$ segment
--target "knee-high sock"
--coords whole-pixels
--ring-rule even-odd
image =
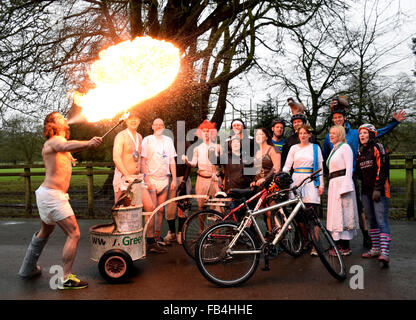
[[[380,251],[380,229],[370,229],[369,232],[372,243],[372,250],[375,251]]]
[[[175,225],[176,219],[170,219],[172,220],[167,220],[168,224],[169,230],[171,233],[171,234],[175,234],[176,232],[175,227],[176,227]]]
[[[182,230],[184,224],[186,220],[186,218],[180,217],[178,217],[178,233],[183,231]]]
[[[381,233],[380,234],[380,241],[381,255],[385,257],[389,258],[390,244],[391,239],[389,234]]]

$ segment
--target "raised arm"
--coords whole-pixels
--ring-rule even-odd
[[[406,114],[404,110],[400,110],[397,114],[396,111],[393,115],[393,119],[384,127],[380,129],[377,130],[377,138],[381,137],[393,130],[398,125],[407,118]]]
[[[67,141],[64,137],[58,136],[54,136],[51,140],[49,146],[56,152],[69,152],[73,153],[81,151],[86,149],[99,147],[98,146],[102,143],[102,141],[101,137],[95,137],[89,140],[84,141],[72,140]]]

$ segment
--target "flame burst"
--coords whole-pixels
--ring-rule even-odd
[[[138,37],[133,40],[125,41],[99,52],[99,59],[92,64],[88,74],[91,80],[95,83],[95,87],[84,94],[77,92],[73,94],[74,102],[82,108],[82,113],[88,121],[95,122],[104,119],[111,119],[117,114],[142,101],[150,98],[169,87],[174,80],[179,70],[180,64],[179,50],[172,43],[153,39],[149,37]]]

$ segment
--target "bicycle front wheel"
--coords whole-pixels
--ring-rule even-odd
[[[196,212],[188,217],[185,222],[182,228],[182,244],[184,248],[186,253],[193,259],[195,259],[195,245],[203,231],[215,223],[223,219],[223,215],[219,211],[213,210],[207,209],[209,210],[203,210]]]
[[[240,285],[249,279],[255,272],[258,266],[260,254],[256,250],[256,241],[250,231],[245,229],[239,237],[232,249],[236,254],[231,254],[227,253],[228,246],[232,240],[238,233],[238,224],[231,222],[219,222],[206,230],[201,236],[195,249],[195,257],[199,270],[206,279],[215,284],[224,287],[230,287]]]
[[[314,221],[310,226],[309,231],[311,238],[315,248],[321,261],[332,276],[337,280],[342,281],[346,279],[346,267],[343,258],[329,232],[320,222]]]
[[[279,243],[284,251],[290,255],[294,257],[298,257],[303,253],[302,246],[302,239],[303,241],[302,234],[300,228],[294,220],[288,225],[288,227]],[[280,219],[281,226],[285,222],[283,218],[280,214],[277,214],[276,218]]]

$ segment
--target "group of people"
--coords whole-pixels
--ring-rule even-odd
[[[244,188],[260,186],[275,173],[282,171],[290,173],[295,185],[317,169],[322,169],[327,173],[328,185],[327,227],[343,255],[351,254],[350,241],[356,234],[356,230],[361,228],[365,246],[369,246],[369,251],[362,254],[363,259],[377,257],[385,266],[389,264],[390,233],[388,221],[389,197],[389,161],[387,149],[375,139],[390,131],[406,118],[405,111],[398,112],[387,126],[377,131],[372,124],[365,124],[354,130],[346,120],[348,107],[344,99],[337,97],[331,101],[331,116],[334,124],[325,138],[322,150],[304,113],[294,113],[291,118],[293,134],[285,138],[286,121],[282,118],[275,119],[270,128],[255,129],[255,137],[250,137],[242,119],[234,119],[231,124],[231,132],[225,147],[216,142],[216,124],[206,120],[198,127],[197,134],[200,142],[192,147],[187,143],[188,153],[181,155],[182,163],[179,163],[173,139],[163,135],[164,123],[162,119],[155,119],[152,124],[153,134],[144,138],[137,132],[140,122],[139,114],[131,112],[126,122],[127,128],[118,133],[114,141],[113,154],[115,169],[113,184],[116,203],[126,189],[141,175],[145,182],[140,186],[144,211],[151,212],[168,199],[176,196],[179,188],[187,194],[191,194],[190,167],[198,167],[194,194],[213,196],[222,189],[226,192],[233,188]],[[102,140],[99,136],[87,141],[69,140],[69,127],[66,119],[56,111],[47,116],[44,122],[44,135],[47,140],[41,150],[46,171],[45,180],[36,192],[36,199],[41,221],[41,230],[33,235],[19,272],[20,277],[29,278],[42,272],[36,262],[57,223],[68,236],[63,251],[63,265],[64,275],[59,289],[85,288],[88,284],[71,273],[80,235],[79,229],[67,195],[74,159],[70,153],[100,146]],[[166,209],[162,206],[153,219],[148,221],[147,236],[147,247],[150,252],[167,253],[165,246],[174,241],[181,243],[181,229],[188,213],[173,202]],[[324,178],[322,174],[316,181],[306,184],[300,192],[308,209],[318,211],[324,191]],[[160,233],[164,216],[170,229],[164,238]],[[202,210],[206,200],[200,198],[197,207]],[[266,219],[267,231],[272,233],[270,219]],[[367,214],[370,226],[368,231],[363,211]],[[361,179],[361,193],[358,180]],[[311,255],[317,255],[313,249]]]

